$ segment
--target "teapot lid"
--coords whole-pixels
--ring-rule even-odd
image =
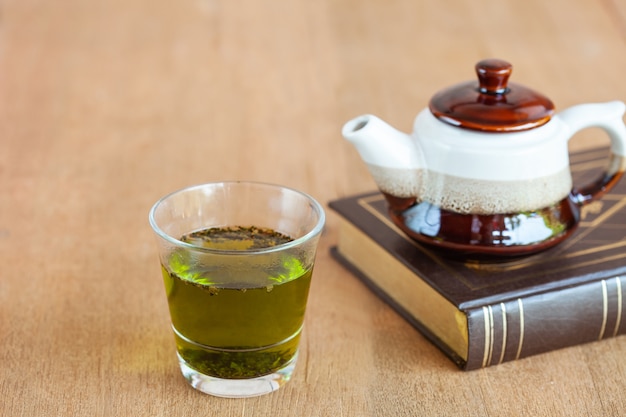
[[[469,129],[492,132],[511,132],[531,129],[547,123],[554,111],[554,105],[550,99],[526,87],[513,83],[508,83],[508,79],[512,71],[512,65],[505,61],[497,59],[486,59],[477,63],[475,67],[479,82],[474,81],[466,82],[447,88],[433,96],[429,105],[430,110],[435,117],[442,121],[455,126]]]

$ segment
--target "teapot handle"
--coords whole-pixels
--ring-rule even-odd
[[[571,129],[569,139],[579,130],[591,127],[598,127],[606,131],[610,138],[611,146],[611,153],[608,165],[602,174],[592,182],[586,185],[579,187],[574,186],[571,197],[580,206],[600,198],[618,182],[626,170],[626,127],[622,119],[626,109],[626,105],[620,101],[611,101],[613,102],[584,104],[573,106],[559,113],[558,117]]]

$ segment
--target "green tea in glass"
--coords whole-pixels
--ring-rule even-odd
[[[284,187],[266,184],[245,182],[227,182],[195,186],[175,192],[159,200],[150,211],[150,223],[157,237],[162,272],[181,371],[191,386],[203,392],[222,397],[248,397],[272,392],[289,380],[295,367],[318,240],[324,224],[324,213],[320,204],[306,194]]]

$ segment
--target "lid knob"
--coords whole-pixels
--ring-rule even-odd
[[[479,92],[486,94],[505,94],[508,90],[507,83],[512,71],[512,65],[506,61],[495,59],[486,59],[477,63],[475,67],[479,82]]]
[[[512,72],[512,65],[504,60],[496,59],[486,59],[478,62],[474,67],[479,80],[464,82],[445,89],[435,94],[431,99],[429,106],[431,113],[441,121],[462,128],[490,132],[512,132],[536,128],[548,122],[554,111],[554,104],[545,96],[517,83],[509,82],[509,78]]]

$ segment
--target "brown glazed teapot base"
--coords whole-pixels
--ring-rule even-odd
[[[390,206],[389,213],[395,224],[411,238],[436,250],[444,256],[469,259],[494,260],[531,255],[555,246],[571,235],[577,227],[581,211],[571,195],[552,205],[538,210],[519,213],[509,213],[482,215],[474,214],[460,214],[442,209],[427,202],[413,203],[395,198],[386,194]]]

